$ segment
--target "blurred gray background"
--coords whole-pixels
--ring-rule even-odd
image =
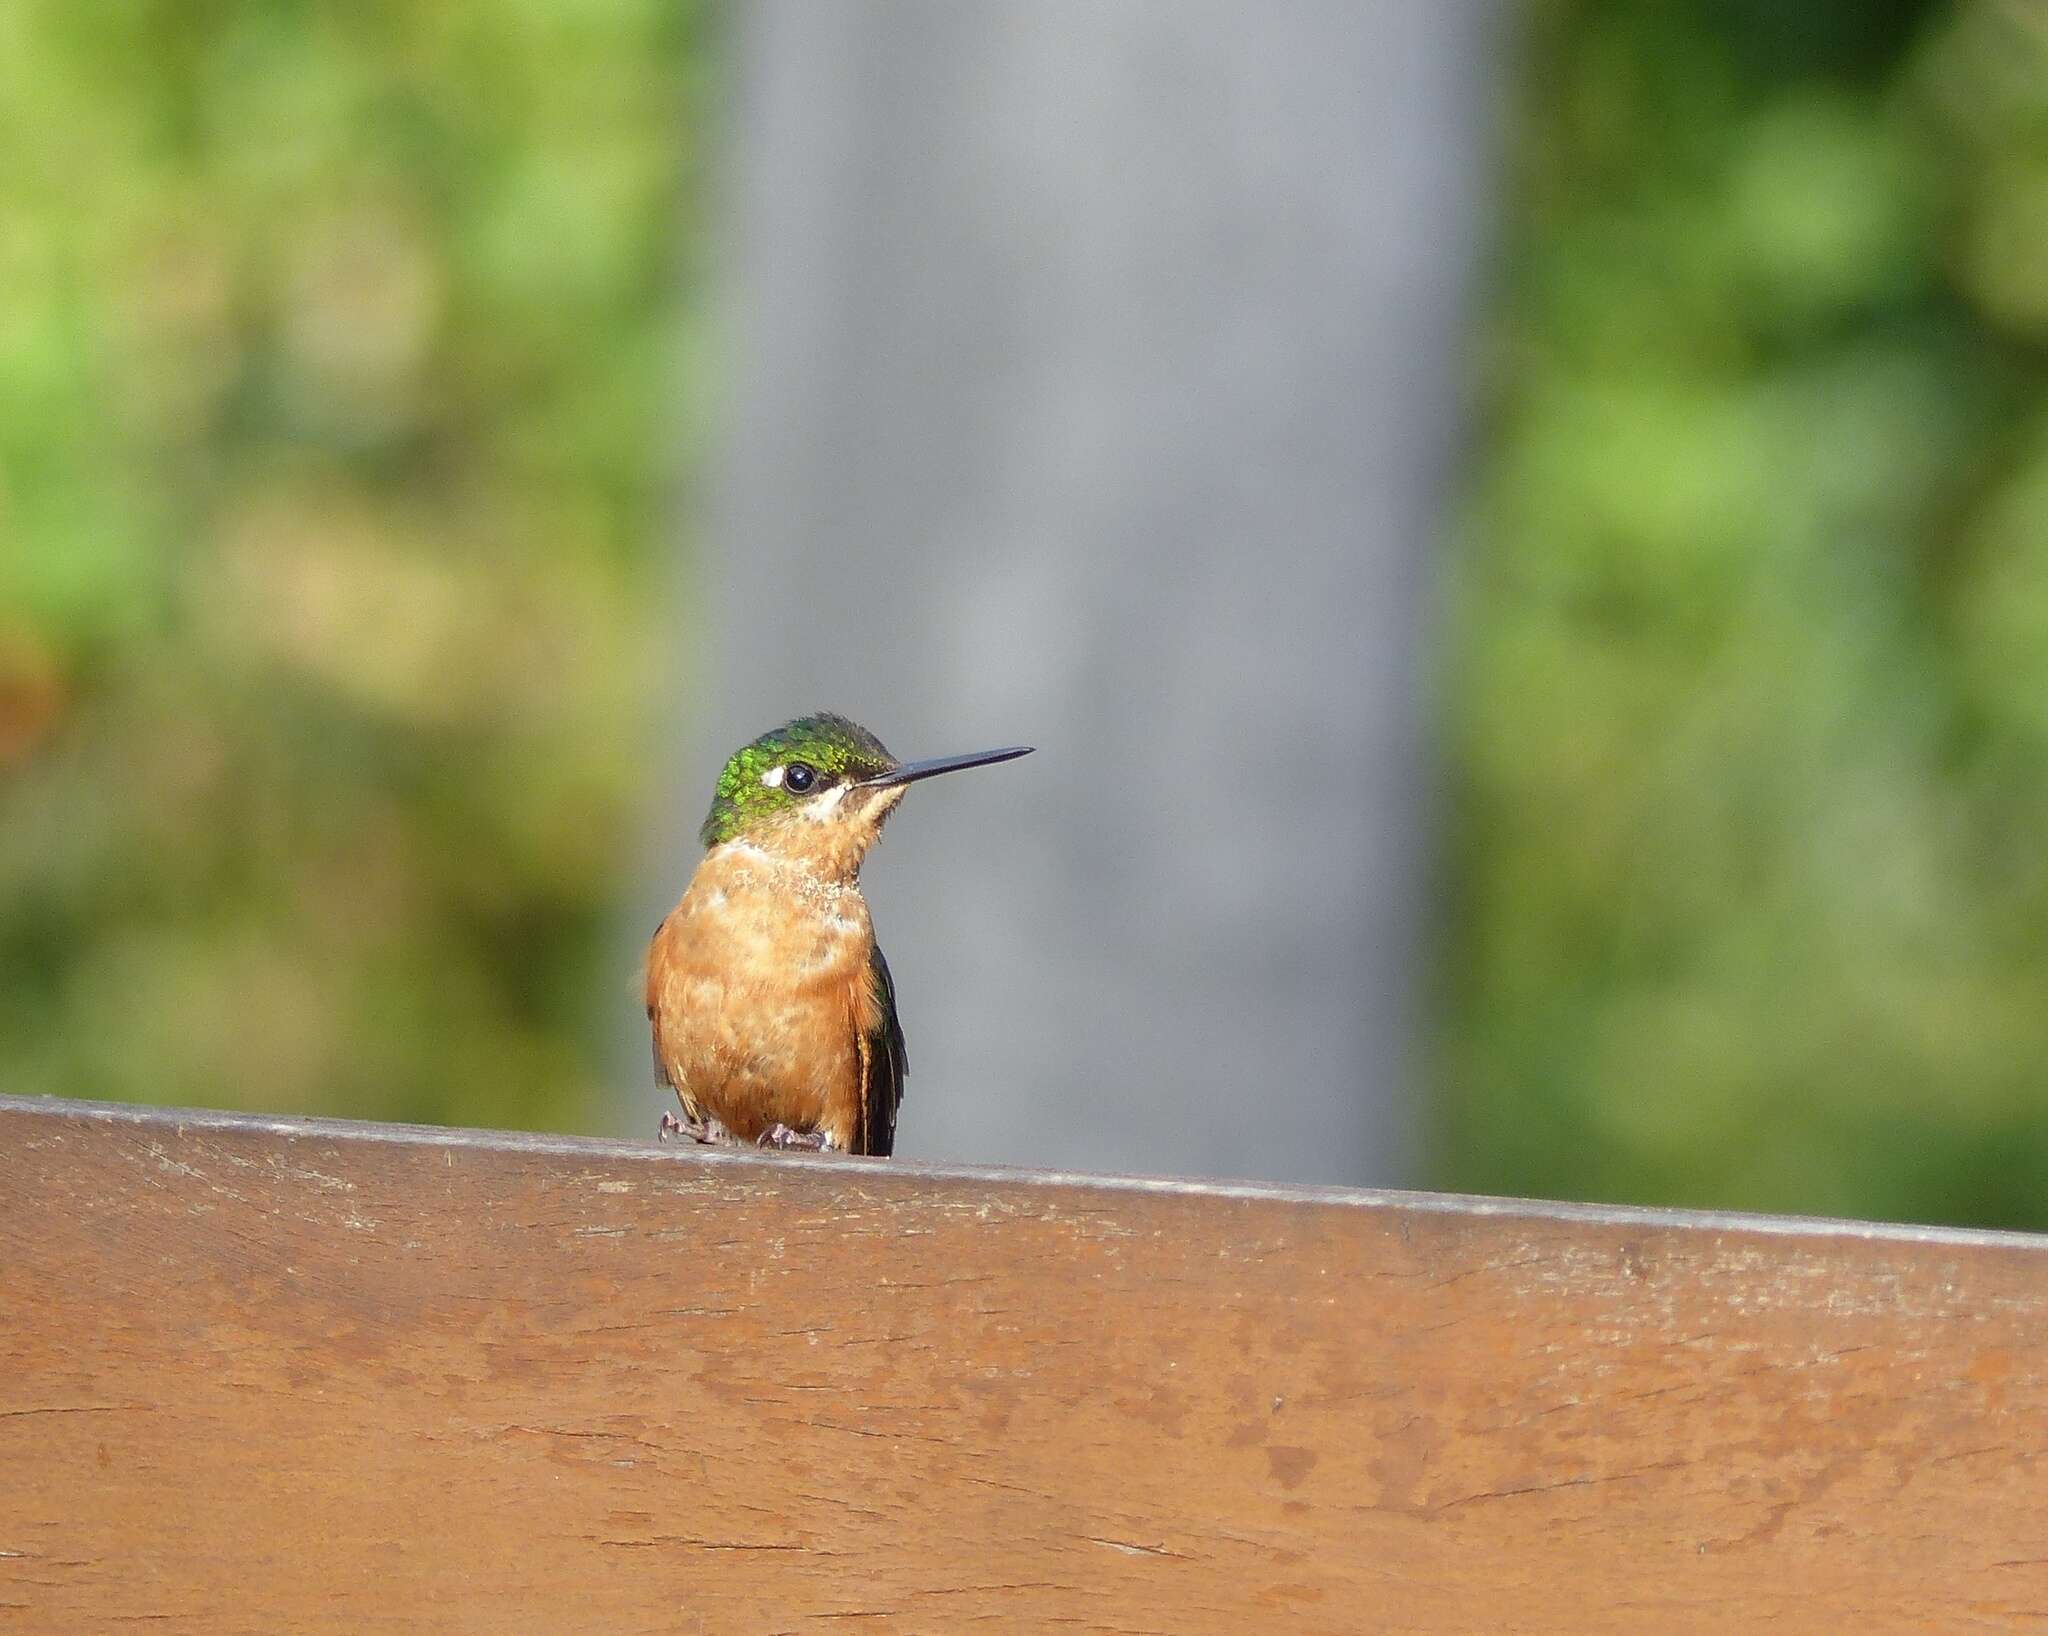
[[[903,757],[1030,741],[1038,756],[915,791],[867,868],[868,893],[895,973],[913,1061],[902,1154],[1029,1164],[1392,1184],[1416,1178],[1415,1028],[1428,876],[1430,554],[1458,432],[1460,340],[1483,191],[1494,8],[1478,3],[807,4],[789,0],[743,10],[730,194],[738,242],[725,273],[736,399],[702,559],[704,700],[687,769],[706,793],[723,753],[787,716],[821,706],[853,714]]]
[[[0,61],[0,724],[0,1087],[8,1092],[650,1137],[659,1111],[634,968],[683,884],[714,774],[731,748],[800,710],[846,709],[905,755],[1035,740],[1038,756],[917,791],[868,871],[915,1058],[903,1147],[952,1158],[1436,1184],[1490,1192],[2039,1227],[2048,1217],[2048,8],[2006,0],[1501,0],[1501,4],[783,4],[730,0],[518,0],[284,7],[10,0]]]

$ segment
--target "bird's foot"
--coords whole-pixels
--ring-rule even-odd
[[[826,1133],[818,1130],[800,1131],[778,1121],[762,1133],[758,1140],[758,1146],[783,1151],[826,1151],[832,1146]]]
[[[719,1119],[707,1114],[701,1122],[679,1118],[674,1110],[663,1112],[657,1134],[657,1141],[666,1142],[673,1136],[682,1136],[704,1145],[735,1145],[733,1137]]]

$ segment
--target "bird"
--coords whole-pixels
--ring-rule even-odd
[[[675,1091],[682,1113],[664,1112],[660,1133],[717,1145],[884,1156],[892,1154],[908,1062],[890,969],[877,943],[858,874],[884,823],[914,781],[1031,754],[1025,745],[907,763],[896,760],[872,733],[842,715],[822,712],[789,721],[740,748],[726,761],[698,838],[706,849],[678,903],[655,931],[646,956],[645,995],[657,1081]]]

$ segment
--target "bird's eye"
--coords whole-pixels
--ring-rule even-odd
[[[785,770],[783,782],[785,788],[793,793],[802,794],[811,790],[817,782],[817,770],[807,763],[797,761],[789,764]]]

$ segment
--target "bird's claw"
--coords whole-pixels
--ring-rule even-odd
[[[672,1109],[662,1114],[657,1134],[657,1141],[666,1142],[673,1136],[686,1137],[702,1145],[734,1145],[734,1140],[722,1122],[714,1116],[706,1115],[701,1122],[680,1118]]]
[[[757,1141],[757,1145],[782,1151],[824,1151],[830,1146],[829,1139],[823,1131],[799,1131],[778,1121],[761,1134]]]
[[[674,1110],[666,1110],[661,1116],[656,1139],[665,1143],[672,1137],[686,1137],[700,1144],[731,1146],[740,1144],[716,1116],[705,1115],[701,1122],[679,1117]],[[821,1130],[800,1130],[778,1121],[760,1134],[755,1145],[776,1151],[809,1152],[833,1151],[836,1147],[829,1135]]]

